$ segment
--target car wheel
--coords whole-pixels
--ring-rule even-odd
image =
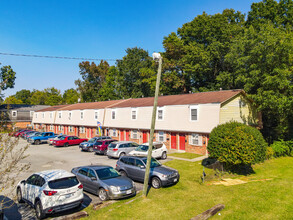
[[[69,145],[70,144],[66,143],[65,142],[64,147],[68,147]]]
[[[108,200],[108,195],[104,188],[100,188],[98,194],[101,201],[105,201]]]
[[[124,156],[127,155],[123,152],[119,154],[119,158]]]
[[[20,188],[17,188],[17,199],[18,203],[23,203],[24,202],[22,197],[22,193]]]
[[[90,147],[88,151],[91,152],[93,152],[93,147]]]
[[[121,175],[122,176],[123,176],[127,177],[127,173],[123,170],[119,171]]]
[[[164,151],[162,154],[161,159],[163,159],[163,160],[167,159],[167,153]]]
[[[153,188],[158,189],[161,187],[161,180],[157,177],[153,177],[151,181],[151,184]]]
[[[34,144],[39,145],[40,144],[40,140],[35,140]]]
[[[42,205],[40,201],[37,201],[35,205],[35,207],[36,215],[37,219],[42,219],[46,216],[45,215],[43,211]]]

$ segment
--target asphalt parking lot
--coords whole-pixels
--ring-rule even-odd
[[[41,144],[39,145],[29,145],[29,146],[26,152],[27,157],[20,162],[24,164],[30,162],[30,169],[23,173],[17,177],[17,182],[26,179],[33,173],[45,170],[58,169],[62,169],[66,170],[70,172],[73,167],[88,165],[93,164],[98,164],[109,165],[115,168],[117,159],[110,159],[106,156],[101,155],[97,155],[92,152],[81,152],[78,145],[66,147],[57,147],[51,146],[47,144]],[[6,215],[8,219],[36,219],[34,210],[29,206],[25,204],[14,204],[10,210],[5,211],[5,215]],[[98,196],[85,192],[85,197],[83,207],[84,208],[93,203],[100,202]],[[28,144],[26,140],[20,139],[17,148],[23,147]],[[64,215],[78,211],[79,210],[73,210],[68,212],[57,214],[50,217],[56,217]],[[142,190],[143,184],[139,183],[135,183],[137,190]],[[7,197],[12,198],[16,195],[10,195]]]

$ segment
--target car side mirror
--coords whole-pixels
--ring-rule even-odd
[[[25,185],[26,184],[26,180],[22,180],[21,183]]]
[[[146,167],[142,165],[138,166],[141,168],[139,169],[144,169]]]
[[[92,181],[96,181],[98,179],[96,177],[92,177],[90,178]]]

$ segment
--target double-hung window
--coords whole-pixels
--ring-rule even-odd
[[[61,120],[62,116],[62,112],[58,112],[58,116]]]
[[[133,139],[138,139],[138,130],[132,130],[131,137]]]
[[[116,118],[116,109],[114,110],[112,110],[111,115],[112,120],[115,120]]]
[[[157,112],[157,120],[163,120],[164,118],[164,108],[162,107],[158,107]]]
[[[12,111],[12,117],[17,117],[17,111]]]
[[[193,121],[197,121],[198,119],[198,114],[199,110],[198,106],[190,106],[190,120]]]
[[[193,133],[194,134],[190,134],[189,143],[189,144],[193,145],[202,146],[202,138],[199,134]]]
[[[68,119],[71,120],[72,116],[72,112],[69,112],[68,115]]]
[[[136,108],[132,108],[131,111],[131,118],[132,120],[136,120],[137,118],[137,109]]]
[[[117,130],[116,129],[112,129],[112,135],[113,137],[117,137]]]
[[[99,111],[96,110],[94,113],[94,119],[97,120],[98,120],[99,116]]]
[[[166,141],[165,140],[165,132],[161,131],[158,131],[157,136],[157,141],[162,142]]]
[[[53,117],[53,113],[51,111],[50,113],[50,119],[54,118]]]
[[[80,113],[80,119],[83,120],[84,118],[84,112],[82,110]]]

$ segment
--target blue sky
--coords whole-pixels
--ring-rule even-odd
[[[228,0],[150,0],[146,1],[138,0],[111,0],[105,1],[91,0],[0,0],[1,9],[0,16],[0,53],[14,53],[59,56],[113,59],[119,59],[123,57],[127,48],[136,46],[145,49],[151,54],[156,51],[163,51],[162,42],[164,37],[175,31],[185,23],[190,21],[204,11],[210,14],[220,13],[227,8],[232,8],[247,14],[253,1],[249,0],[242,1]],[[66,60],[20,57],[0,55],[0,64],[5,65],[11,65],[16,73],[15,88],[4,91],[5,96],[9,96],[22,89],[35,89],[42,90],[48,87],[55,87],[63,92],[70,88],[75,88],[74,81],[80,77],[78,64],[83,60]],[[109,64],[115,65],[114,61]]]

